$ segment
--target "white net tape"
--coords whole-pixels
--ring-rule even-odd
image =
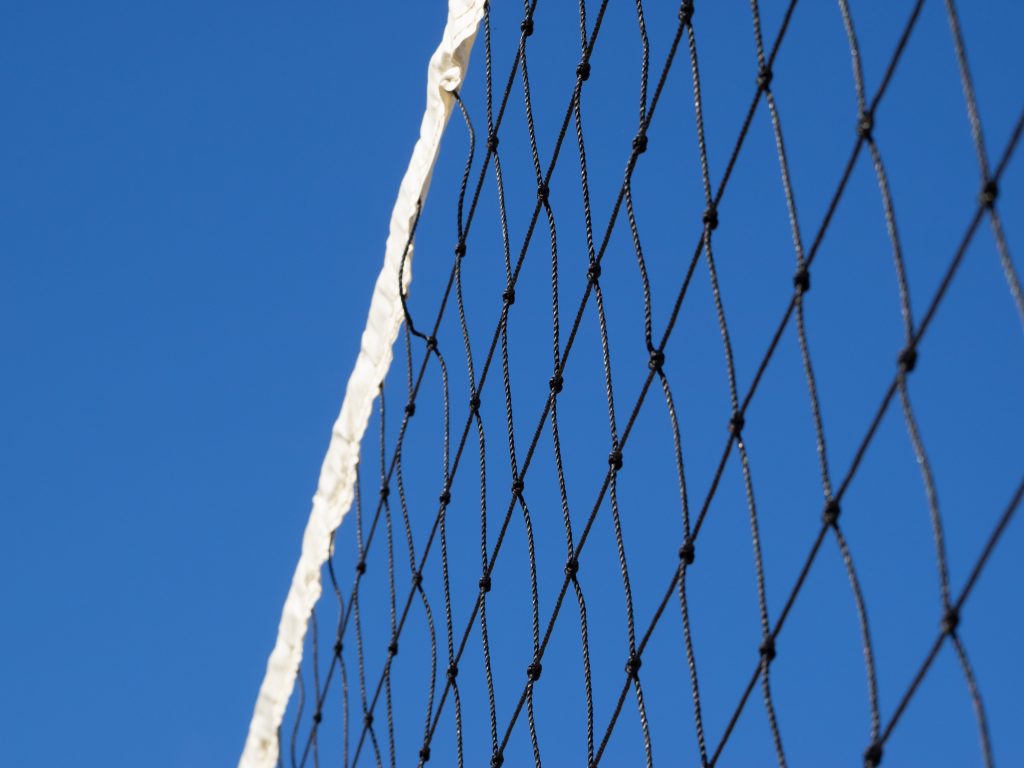
[[[279,756],[278,731],[295,682],[310,616],[322,592],[321,571],[330,554],[331,538],[351,506],[360,446],[376,395],[392,361],[392,348],[404,318],[399,291],[399,270],[419,204],[425,199],[443,134],[455,102],[451,94],[462,84],[485,0],[450,0],[442,41],[429,61],[426,105],[420,131],[392,213],[383,266],[376,281],[361,346],[327,450],[302,543],[302,549],[285,602],[273,651],[270,655],[239,764],[240,768],[273,768]],[[403,291],[411,280],[412,250],[410,246],[402,281]]]

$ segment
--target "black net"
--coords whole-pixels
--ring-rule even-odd
[[[1021,570],[1007,559],[996,576],[978,582],[995,551],[1020,552],[1021,540],[1001,542],[1024,494],[1016,435],[1024,423],[1024,301],[1000,213],[1022,194],[1010,166],[1024,123],[1015,69],[1007,58],[986,90],[1000,142],[990,154],[965,41],[988,54],[1004,22],[980,7],[962,25],[954,3],[767,4],[565,3],[536,0],[520,9],[503,2],[486,12],[432,188],[416,222],[416,279],[406,300],[406,326],[363,449],[356,508],[340,529],[281,739],[284,765],[553,765],[880,764],[886,755],[950,758],[987,765],[1024,758],[1019,732],[1020,638]]]

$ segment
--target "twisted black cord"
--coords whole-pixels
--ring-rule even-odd
[[[924,316],[913,337],[913,348],[918,347],[934,316],[973,239],[985,211],[984,203],[979,203],[968,227],[958,246],[941,282],[932,299]],[[901,369],[893,378],[859,446],[835,497],[838,505],[852,481],[868,448],[898,388],[898,380],[902,373]],[[777,637],[809,573],[830,523],[831,517],[827,508],[823,523],[806,559],[802,569],[773,628],[773,638]],[[1024,129],[1024,110],[1017,121],[994,178],[998,179],[1012,156]],[[713,763],[724,747],[757,677],[756,671],[734,712],[711,763]],[[885,741],[893,723],[884,730],[880,740],[869,746],[865,756],[866,763],[877,765],[881,757],[881,742]],[[1007,514],[998,528],[997,539],[1009,518]],[[980,568],[976,568],[970,583],[974,581]],[[1015,503],[1019,501],[1019,491]],[[995,543],[991,543],[988,552]]]
[[[948,611],[943,617],[938,635],[887,724],[880,738],[872,747],[878,758],[874,764],[880,760],[882,748],[887,741],[933,663],[945,639],[949,637],[958,648],[956,630],[960,614],[978,579],[992,553],[1020,505],[1024,492],[1024,478],[1018,485],[1013,496],[990,535],[981,554],[975,562],[967,582]],[[987,761],[991,759],[991,754],[987,752],[983,755]],[[973,674],[967,678],[973,682]]]
[[[973,82],[967,60],[965,47],[958,15],[953,0],[945,0],[945,5],[954,43],[954,50],[961,79],[972,137],[977,155],[982,187],[982,197],[988,201],[988,213],[1005,277],[1021,323],[1024,329],[1024,293],[1021,286],[1021,281],[1011,257],[999,213],[995,204],[999,186],[992,183],[982,127]]]
[[[772,73],[764,54],[759,6],[757,0],[751,0],[753,24],[758,70],[757,83],[763,89],[771,123],[796,259],[796,271],[794,275],[796,328],[802,363],[810,402],[824,501],[827,508],[832,509],[833,495],[823,420],[807,335],[804,308],[804,297],[810,286],[810,277],[807,266],[779,110],[771,88]],[[873,647],[866,606],[850,549],[837,519],[832,527],[851,588],[860,631],[867,683],[871,727],[870,739],[877,738],[880,722],[876,672]],[[859,56],[859,51],[851,55]]]
[[[389,498],[389,489],[385,472],[386,404],[383,383],[378,387],[379,407],[379,439],[380,481],[379,494],[383,501],[386,535],[388,596],[389,610],[390,636],[394,639],[396,626],[396,597],[394,571],[394,545],[393,522]],[[390,768],[395,768],[396,763],[393,701],[390,672],[385,677],[385,694]],[[393,658],[397,653],[397,641],[393,641],[389,648],[389,658]]]
[[[1019,286],[995,207],[998,179],[1020,135],[1020,122],[996,172],[990,173],[958,22],[951,0],[946,3],[983,182],[979,212],[924,316],[915,331],[886,168],[872,133],[875,113],[915,24],[923,0],[919,0],[870,104],[865,97],[856,36],[844,0],[839,0],[849,40],[859,107],[859,137],[816,237],[806,257],[799,228],[778,109],[771,90],[771,69],[797,0],[791,0],[772,50],[765,58],[757,0],[751,0],[758,60],[758,87],[716,193],[712,195],[703,132],[692,2],[683,2],[680,25],[649,109],[646,107],[648,44],[641,2],[636,5],[643,51],[640,128],[601,247],[595,250],[581,116],[581,85],[590,75],[589,60],[606,3],[588,43],[584,0],[580,0],[582,57],[569,109],[545,173],[537,150],[525,42],[533,30],[534,3],[527,2],[522,36],[496,122],[492,117],[490,8],[485,8],[488,149],[464,224],[464,205],[476,141],[466,108],[457,93],[455,99],[470,132],[470,154],[459,190],[456,257],[432,332],[428,335],[414,327],[402,290],[409,397],[394,453],[386,470],[381,423],[381,496],[364,548],[359,514],[359,564],[348,604],[343,600],[328,562],[339,603],[338,647],[350,615],[355,616],[364,723],[355,757],[369,734],[378,765],[383,762],[373,727],[373,712],[383,685],[388,707],[390,762],[395,765],[389,653],[377,687],[368,703],[357,591],[365,567],[365,557],[383,509],[389,550],[392,643],[396,646],[413,597],[419,592],[428,618],[433,646],[433,622],[422,585],[422,571],[436,533],[440,532],[450,673],[433,716],[434,676],[432,674],[420,765],[429,759],[429,745],[451,687],[454,701],[459,765],[463,761],[457,667],[479,610],[494,764],[501,756],[523,706],[526,706],[535,764],[541,765],[533,709],[534,686],[540,675],[540,663],[569,584],[572,583],[579,608],[588,724],[588,764],[600,761],[630,686],[635,687],[648,766],[653,761],[640,684],[640,658],[668,602],[678,589],[700,755],[703,765],[715,765],[754,684],[760,679],[779,764],[785,763],[768,680],[774,643],[830,527],[846,567],[860,624],[871,707],[871,746],[866,757],[872,764],[948,633],[966,680],[980,729],[985,764],[992,765],[985,714],[966,652],[954,627],[945,631],[884,732],[879,736],[877,686],[867,614],[849,547],[838,524],[839,503],[895,393],[900,395],[906,427],[921,469],[936,545],[944,618],[953,608],[935,483],[909,398],[906,377],[913,367],[917,348],[955,273],[979,222],[987,214],[995,237],[1011,294],[1024,322]],[[805,329],[803,303],[810,279],[810,269],[862,147],[867,144],[877,176],[893,252],[906,342],[899,370],[846,475],[835,495],[830,477],[821,409]],[[739,401],[730,339],[712,253],[718,206],[762,95],[770,115],[796,255],[795,291],[744,400]],[[825,502],[825,523],[783,610],[772,626],[768,616],[755,499],[742,429],[745,412],[785,329],[794,314],[805,377],[807,381]],[[705,739],[684,580],[694,545],[735,441],[740,458],[750,514],[762,631],[759,665],[716,750],[709,761]],[[682,34],[688,35],[706,208],[700,241],[660,342],[654,343],[651,326],[651,290],[633,206],[632,172],[638,156],[647,148],[647,128]],[[672,429],[683,520],[682,564],[676,569],[671,585],[638,643],[632,614],[632,602],[616,495],[617,469],[634,422],[655,375],[663,391]],[[703,254],[707,263],[728,371],[734,426],[711,487],[691,528],[682,453],[682,437],[668,378],[664,370],[664,348],[673,329],[697,259]],[[592,292],[598,307],[612,446],[609,469],[581,537],[574,542],[558,434],[557,397],[583,311]],[[577,575],[579,558],[605,493],[609,493],[626,598],[629,641],[626,684],[598,750],[595,750],[585,599]],[[541,208],[547,218],[552,258],[553,374],[551,392],[520,467],[513,430],[507,320],[514,290]],[[486,625],[486,594],[510,517],[518,504],[524,515],[531,571],[533,654],[527,683],[500,741]],[[651,368],[621,436],[616,423],[599,267],[620,208],[625,206],[644,293],[645,337]],[[489,160],[493,157],[507,277],[501,314],[478,381],[462,299],[461,259]],[[402,478],[401,444],[429,358],[437,357],[444,393],[445,420],[442,503],[417,567]],[[468,431],[475,423],[479,443],[482,583],[466,630],[457,644],[452,623],[445,513]],[[589,265],[586,290],[564,349],[560,343],[557,235],[548,186],[570,120],[574,120],[581,170]],[[522,486],[541,432],[549,416],[567,541],[567,573],[541,641],[532,525]],[[497,132],[518,66],[521,65],[531,152],[539,195],[521,252],[513,267],[508,236]],[[513,489],[512,500],[489,559],[488,554],[484,425],[479,413],[479,396],[500,341]],[[450,456],[448,374],[435,337],[454,285],[471,389],[470,412],[453,458]],[[393,572],[392,511],[387,501],[388,482],[396,471],[413,585],[402,611],[398,613]],[[337,646],[321,691],[317,662],[317,626],[313,617],[314,721],[302,758],[311,750],[318,762],[317,728],[334,667],[340,661],[345,713],[346,765],[348,757],[347,683],[344,661]],[[410,338],[414,336],[427,346],[422,365],[414,378]],[[291,762],[304,699],[302,683]],[[999,529],[1000,534],[1020,498],[1020,490]],[[979,571],[998,536],[996,533],[975,571]],[[402,258],[401,274],[412,245],[412,233]]]
[[[410,418],[415,411],[415,403],[426,368],[433,351],[431,342],[435,337],[445,312],[455,276],[455,264],[453,264],[434,323],[433,330],[429,336],[417,330],[413,324],[409,313],[402,281],[405,274],[405,262],[409,255],[422,207],[422,201],[418,201],[416,213],[403,251],[399,273],[399,292],[407,325],[411,334],[426,342],[426,350],[413,383],[409,400],[406,405],[404,417],[400,429],[395,448],[385,476],[389,479],[394,470]],[[496,121],[492,132],[494,136],[500,125],[519,64],[517,49],[507,81]],[[487,158],[484,163],[477,181],[472,202],[467,215],[464,231],[467,236],[472,222],[476,206],[486,173],[486,168],[492,153],[489,147]],[[422,567],[415,572],[413,579],[413,586],[406,600],[398,626],[398,636],[400,634],[414,594],[418,592],[422,595]],[[354,608],[358,603],[353,598],[358,589],[358,583],[366,568],[357,571],[348,603],[342,619],[342,635]],[[383,505],[379,502],[366,541],[366,549],[371,545]],[[438,529],[439,519],[435,518],[434,525],[426,543],[423,557],[424,561]],[[496,332],[480,382],[481,390],[498,337]],[[326,698],[335,662],[333,658],[321,699]],[[369,723],[364,722],[364,727],[359,740],[360,746],[372,720],[372,711],[369,715]],[[518,275],[518,269],[525,254],[525,244],[515,274]],[[319,724],[314,722],[309,738],[311,739]],[[533,0],[531,10],[536,7],[537,0]],[[431,688],[431,703],[433,699],[433,688]],[[471,421],[467,421],[466,431],[469,427]],[[461,455],[461,442],[458,454]],[[431,633],[434,627],[431,621]],[[530,240],[528,235],[526,245]],[[463,432],[463,442],[466,436]],[[317,703],[322,706],[322,700]],[[537,214],[535,209],[534,220]],[[425,744],[424,749],[429,749]],[[309,741],[307,741],[307,753]]]
[[[341,619],[344,614],[345,605],[335,571],[333,563],[335,534],[331,534],[330,555],[327,562],[329,577],[335,597],[338,602],[338,621],[333,652],[338,661],[339,671],[342,687],[342,720],[343,738],[342,742],[343,754],[343,767],[348,768],[349,762],[349,689],[347,669],[343,653],[343,647],[341,631]]]
[[[488,3],[485,7],[484,19],[485,39],[485,82],[488,149],[492,154],[502,242],[502,251],[506,280],[506,289],[503,295],[503,311],[506,315],[514,299],[508,226],[503,177],[493,114],[493,84],[492,51],[490,8]],[[487,689],[489,721],[492,753],[497,750],[497,716],[493,675],[486,610],[486,590],[480,597],[480,623],[485,677]],[[501,324],[501,352],[507,429],[512,478],[517,475],[511,381],[508,354],[508,331],[506,322]],[[482,513],[480,535],[481,571],[481,588],[485,585],[484,576],[487,566],[487,515]],[[432,712],[428,712],[428,720],[424,743],[429,740],[429,725]]]
[[[312,656],[312,676],[314,684],[314,701],[320,701],[320,685],[318,651],[318,627],[314,610],[310,617],[311,648]],[[318,742],[315,733],[312,738],[312,751],[314,768],[318,768],[319,764],[319,751]],[[317,712],[315,717],[320,716]]]

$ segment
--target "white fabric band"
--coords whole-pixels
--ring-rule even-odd
[[[399,292],[399,270],[417,208],[426,196],[441,140],[455,102],[452,93],[462,85],[479,22],[483,16],[485,0],[449,0],[448,16],[441,43],[429,60],[426,105],[417,141],[392,213],[384,261],[376,282],[357,360],[348,382],[341,410],[333,428],[303,539],[301,553],[283,609],[276,640],[258,696],[239,768],[275,768],[279,754],[278,733],[300,664],[309,618],[322,591],[321,571],[330,553],[331,537],[351,506],[360,445],[380,383],[384,380],[393,356],[392,348],[404,318]],[[412,250],[411,246],[401,281],[404,292],[411,280]]]

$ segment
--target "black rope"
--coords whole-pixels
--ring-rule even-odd
[[[343,598],[331,556],[328,569],[338,608],[333,654],[322,675],[316,615],[310,623],[312,706],[307,706],[304,679],[300,669],[289,755],[293,767],[321,761],[320,725],[336,667],[341,682],[343,765],[350,765],[349,684],[344,641],[353,618],[361,721],[350,764],[357,765],[367,739],[377,766],[402,764],[392,674],[412,604],[418,601],[428,630],[431,663],[418,765],[429,762],[433,740],[450,696],[456,763],[478,765],[485,756],[465,753],[460,667],[473,628],[479,626],[493,768],[501,767],[512,734],[525,709],[534,766],[543,765],[535,702],[552,633],[571,586],[578,616],[588,767],[600,763],[632,689],[647,767],[654,765],[654,747],[641,678],[645,650],[669,603],[678,600],[700,765],[716,765],[755,687],[759,682],[777,763],[787,762],[770,679],[779,636],[827,535],[834,537],[851,590],[864,660],[870,725],[864,761],[878,766],[887,741],[948,637],[954,650],[976,718],[983,761],[994,765],[988,717],[959,626],[962,608],[1024,495],[1022,480],[959,595],[952,596],[945,533],[937,482],[908,385],[925,336],[983,219],[989,220],[1008,290],[1024,327],[1024,299],[996,204],[1000,181],[1024,129],[1023,113],[998,163],[990,167],[961,25],[953,0],[944,1],[982,185],[972,219],[923,315],[915,322],[892,185],[875,133],[882,102],[918,21],[924,0],[915,3],[873,95],[865,89],[860,43],[847,0],[837,0],[849,47],[856,99],[856,139],[810,247],[805,249],[779,105],[773,91],[773,67],[798,2],[790,0],[770,48],[764,46],[759,0],[750,0],[757,67],[753,95],[717,186],[711,181],[693,1],[683,0],[676,11],[675,32],[651,90],[651,49],[643,0],[633,0],[639,51],[638,122],[603,234],[595,238],[582,95],[609,0],[601,1],[589,31],[586,0],[578,2],[580,56],[569,101],[546,163],[539,149],[528,42],[539,29],[536,0],[525,0],[512,65],[499,100],[494,90],[491,9],[485,6],[483,22],[486,128],[485,153],[474,175],[476,136],[470,110],[459,93],[451,94],[466,131],[468,151],[458,188],[453,262],[430,330],[415,324],[400,276],[398,286],[405,317],[406,401],[390,459],[386,449],[384,382],[380,382],[378,502],[365,537],[360,486],[356,482],[356,571],[348,598]],[[813,264],[864,148],[876,177],[893,261],[903,334],[894,375],[838,487],[834,483],[805,313]],[[883,727],[868,610],[853,554],[840,522],[850,513],[841,504],[891,403],[897,396],[912,450],[919,466],[934,544],[941,617],[940,632],[897,707]],[[742,398],[714,247],[723,197],[762,101],[768,114],[794,251],[793,293]],[[780,612],[769,614],[766,574],[746,420],[748,408],[791,320],[795,326],[815,439],[823,507],[818,533]],[[737,453],[749,519],[760,630],[756,667],[713,750],[708,744],[687,587],[688,569],[697,561],[698,539],[733,452]],[[704,201],[697,240],[659,338],[654,333],[654,294],[634,191],[634,169],[655,140],[652,121],[683,40],[690,67],[698,158]],[[665,402],[680,502],[681,541],[669,583],[647,625],[637,622],[618,488],[629,438],[655,378]],[[685,469],[683,432],[665,355],[699,260],[705,262],[723,352],[730,405],[727,441],[700,507],[694,515]],[[570,383],[567,364],[593,295],[608,417],[609,449],[596,497],[582,527],[574,527],[557,403]],[[509,323],[519,278],[542,214],[548,230],[553,357],[547,396],[525,450],[515,431]],[[584,549],[607,495],[624,598],[625,677],[603,732],[595,729],[595,698],[586,595],[580,579]],[[488,599],[498,558],[517,508],[522,517],[529,585],[531,650],[521,691],[508,712],[500,710],[494,675],[496,665],[488,622]],[[639,277],[647,371],[625,422],[617,412],[601,266],[621,214],[625,215]],[[505,279],[499,316],[481,365],[473,350],[477,335],[467,313],[462,270],[483,184],[493,171]],[[437,512],[425,540],[417,547],[403,466],[406,435],[428,367],[436,363],[441,396],[440,477]],[[464,629],[459,633],[455,611],[460,594],[452,575],[448,525],[453,486],[471,432],[476,432],[481,570]],[[566,546],[563,573],[546,621],[542,621],[538,550],[526,479],[543,434],[550,434]],[[585,281],[577,311],[568,317],[562,312],[563,272],[578,266],[559,249],[559,233],[565,231],[550,184],[571,124],[579,163],[586,261],[575,277]],[[536,194],[517,256],[513,256],[499,135],[517,76],[523,89],[526,134]],[[480,405],[496,350],[500,359],[508,446],[510,499],[490,547],[486,431]],[[360,589],[378,522],[384,517],[389,617],[387,655],[374,685],[368,685]],[[452,433],[452,380],[438,337],[453,291],[466,362],[468,413],[462,430]],[[436,538],[439,545],[447,661],[438,693],[438,643],[433,611],[424,584],[424,570]],[[392,480],[397,491],[409,565],[409,589],[402,602],[396,577]],[[404,276],[423,209],[419,203],[398,271]],[[387,744],[373,723],[382,692],[387,718]],[[422,360],[414,367],[413,344],[423,344]],[[303,721],[310,721],[303,750],[298,749]]]

